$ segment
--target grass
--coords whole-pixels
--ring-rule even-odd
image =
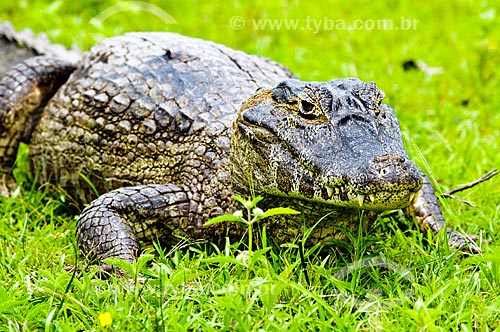
[[[256,251],[260,256],[239,251],[233,243],[219,249],[209,245],[180,250],[154,247],[134,265],[125,267],[138,278],[99,279],[95,268],[80,269],[74,274],[66,268],[80,263],[75,250],[74,226],[76,221],[61,198],[26,185],[17,198],[0,198],[0,331],[212,330],[264,331],[273,330],[303,330],[478,331],[500,331],[500,249],[498,245],[500,187],[495,179],[462,194],[463,198],[476,202],[478,208],[471,208],[455,201],[446,201],[445,214],[452,228],[473,233],[480,232],[493,243],[484,245],[484,253],[478,256],[456,255],[447,248],[444,234],[429,239],[409,223],[404,231],[390,218],[378,220],[369,236],[355,236],[345,255],[318,256],[317,248],[306,249],[303,269],[298,248],[290,246],[275,250]],[[387,94],[386,100],[398,113],[408,152],[418,165],[433,174],[441,191],[469,181],[500,165],[500,97],[498,93],[500,53],[498,8],[493,1],[437,1],[416,5],[401,1],[348,3],[339,1],[308,2],[292,1],[217,2],[185,1],[151,2],[175,20],[175,24],[154,8],[113,1],[34,1],[1,2],[0,19],[12,21],[16,27],[46,32],[53,41],[88,50],[99,38],[134,30],[166,30],[217,41],[234,48],[266,56],[285,64],[303,80],[321,80],[349,76],[375,81]],[[380,19],[392,20],[398,27],[402,18],[418,21],[414,29],[370,29],[369,25]],[[402,62],[420,60],[443,71],[433,75],[418,70],[403,71]],[[363,29],[347,30],[343,24],[353,24],[357,20],[363,24]],[[381,260],[388,263],[381,267],[373,266]]]

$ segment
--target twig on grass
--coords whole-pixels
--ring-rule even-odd
[[[455,199],[470,206],[475,207],[475,204],[471,202],[461,198],[455,195],[454,194],[471,188],[476,186],[481,183],[491,179],[492,178],[500,173],[497,169],[492,169],[492,170],[483,175],[482,177],[469,183],[459,185],[459,188],[453,189],[447,192],[441,194],[442,197]]]

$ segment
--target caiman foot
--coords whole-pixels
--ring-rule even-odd
[[[416,221],[422,231],[426,233],[429,229],[435,234],[441,231],[446,225],[439,203],[429,179],[423,174],[424,180],[422,188],[419,193],[414,199],[412,203],[405,211],[406,215]],[[447,227],[446,229],[449,240],[448,242],[450,248],[456,248],[466,252],[477,254],[481,253],[481,250],[476,241],[480,240],[480,237],[476,235],[469,235],[456,232]]]
[[[455,248],[465,252],[469,252],[475,254],[481,254],[481,249],[477,243],[480,239],[480,236],[473,234],[463,234],[447,229],[448,238],[449,238],[448,244],[450,248]]]
[[[171,184],[151,184],[120,188],[109,192],[101,196],[84,209],[76,225],[76,234],[78,245],[82,254],[97,262],[101,262],[107,258],[119,258],[132,263],[140,252],[140,241],[152,242],[169,236],[181,229],[182,221],[186,221],[186,228],[195,226],[189,223],[188,217],[191,208],[195,209],[188,199],[188,188]],[[111,270],[109,266],[103,265],[103,270]]]

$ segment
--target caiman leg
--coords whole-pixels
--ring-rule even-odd
[[[48,101],[67,79],[75,68],[72,64],[63,60],[40,56],[25,60],[8,71],[0,80],[0,195],[8,195],[10,191],[16,187],[11,171],[15,160],[19,143],[29,141],[31,134],[39,119],[41,112]]]
[[[162,240],[174,238],[176,234],[180,236],[196,236],[195,232],[202,230],[202,223],[190,218],[191,213],[197,209],[197,205],[190,197],[189,189],[185,186],[150,184],[116,189],[101,196],[84,209],[76,225],[76,236],[80,251],[93,260],[98,261],[111,257],[118,258],[131,262],[138,256],[140,248],[139,240],[150,242],[158,239]]]
[[[436,195],[433,187],[428,177],[423,174],[424,181],[423,185],[415,202],[407,208],[405,212],[411,218],[416,220],[422,231],[426,231],[430,229],[434,234],[438,233],[445,225],[445,221]],[[478,239],[478,235],[465,235],[455,232],[448,227],[446,228],[449,240],[449,246],[456,248],[466,248],[475,253],[480,253],[482,249],[474,242]]]

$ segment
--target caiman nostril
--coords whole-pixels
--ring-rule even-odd
[[[387,155],[380,155],[373,158],[373,162],[377,163],[381,163],[385,162],[389,160],[389,155],[385,154]]]
[[[385,155],[380,155],[373,158],[372,162],[377,163],[384,163],[389,164],[391,161],[395,163],[402,164],[406,163],[407,161],[407,159],[405,157],[397,155],[389,154],[383,154]]]

